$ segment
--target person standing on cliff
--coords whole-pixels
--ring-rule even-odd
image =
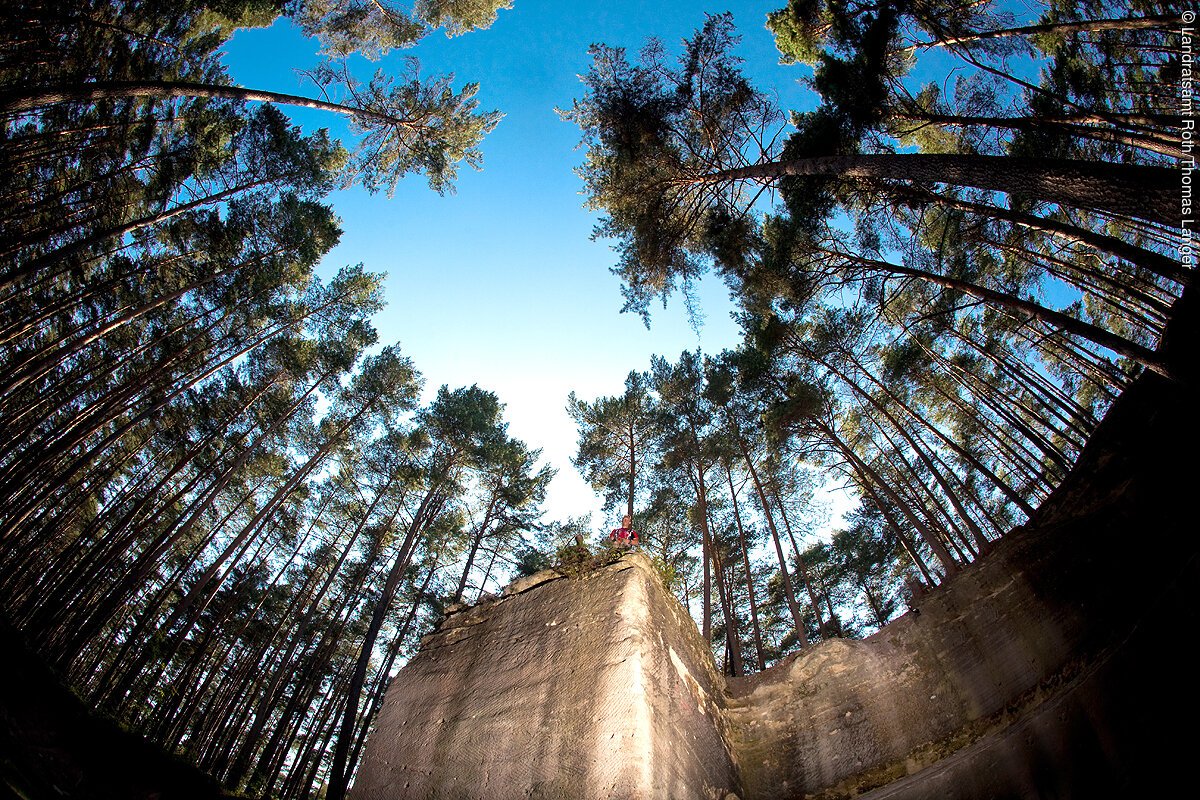
[[[610,542],[617,547],[623,549],[627,549],[636,545],[639,543],[639,535],[637,531],[632,528],[632,519],[629,515],[625,515],[622,520],[621,527],[611,531],[610,536]]]

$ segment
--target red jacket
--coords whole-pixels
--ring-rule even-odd
[[[610,536],[610,540],[619,544],[629,544],[636,545],[639,541],[639,535],[636,530],[620,527],[611,531]]]

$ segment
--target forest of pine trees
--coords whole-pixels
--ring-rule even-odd
[[[545,563],[587,523],[543,523],[541,506],[554,471],[506,428],[503,399],[476,385],[442,389],[423,403],[420,368],[372,327],[382,303],[381,275],[350,265],[321,280],[314,270],[342,235],[328,195],[349,185],[390,194],[407,175],[449,192],[462,164],[476,168],[499,113],[480,110],[474,85],[419,73],[358,81],[342,59],[406,48],[437,30],[454,36],[489,26],[508,0],[419,0],[411,5],[353,0],[7,0],[0,18],[0,612],[90,705],[250,797],[343,797],[388,679],[451,602],[473,602],[512,573]],[[677,50],[651,41],[638,55],[596,44],[581,97],[562,115],[582,128],[586,161],[580,171],[599,237],[616,240],[626,309],[651,319],[650,307],[716,272],[736,299],[744,344],[722,353],[689,352],[636,365],[610,397],[567,400],[581,435],[575,464],[615,511],[626,512],[728,674],[748,674],[820,638],[866,635],[902,611],[906,597],[949,578],[1030,514],[1062,479],[1112,400],[1143,369],[1172,377],[1157,344],[1193,272],[1178,260],[1179,2],[1051,0],[1031,19],[1013,17],[1004,2],[792,0],[767,18],[782,57],[820,98],[811,110],[786,109],[742,75],[731,16],[711,14]],[[238,27],[266,26],[283,15],[320,43],[329,61],[312,72],[309,96],[236,85],[220,62],[220,49]],[[819,537],[816,496],[836,484],[860,499],[837,532]],[[351,140],[301,130],[286,114],[294,106],[350,118]],[[539,531],[547,552],[531,553],[521,535]]]
[[[512,567],[521,546],[520,532],[535,528],[551,470],[537,467],[540,452],[509,436],[499,397],[476,386],[441,390],[431,403],[420,405],[421,374],[395,346],[379,347],[370,316],[381,308],[380,275],[351,266],[322,282],[313,269],[341,234],[325,196],[350,182],[387,191],[410,172],[424,177],[435,192],[449,188],[459,163],[478,164],[480,141],[498,119],[443,78],[360,84],[330,65],[317,100],[234,86],[217,59],[234,26],[267,24],[284,9],[270,2],[31,2],[0,8],[3,234],[0,246],[0,497],[0,577],[3,612],[88,702],[239,790],[258,796],[307,797],[327,782],[331,798],[343,791],[390,673],[451,599],[473,601]],[[363,15],[366,4],[288,4],[285,10],[332,51],[400,48],[440,25],[460,32],[489,23],[501,1],[469,4],[420,3],[413,17]],[[358,140],[347,143],[299,131],[280,109],[302,104],[353,117]]]
[[[1172,308],[1193,275],[1179,260],[1180,3],[1051,2],[1033,22],[1018,21],[1001,3],[792,0],[767,19],[784,63],[812,67],[800,76],[820,98],[812,110],[784,109],[743,75],[731,15],[712,15],[676,52],[653,40],[633,57],[623,49],[595,44],[584,95],[562,114],[582,128],[587,159],[581,170],[591,207],[603,214],[595,234],[616,240],[627,309],[650,319],[651,302],[690,292],[704,273],[719,273],[736,299],[744,343],[718,355],[688,352],[633,367],[622,394],[568,403],[580,431],[576,463],[611,507],[625,507],[729,675],[759,670],[818,638],[869,634],[904,609],[905,601],[957,572],[1033,511],[1061,481],[1114,397],[1143,369],[1171,377],[1171,368],[1157,348]],[[831,536],[814,536],[814,497],[830,487],[848,487],[860,502]]]

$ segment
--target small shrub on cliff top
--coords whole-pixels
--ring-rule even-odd
[[[556,551],[554,569],[562,574],[573,577],[615,563],[627,550],[615,546],[607,543],[594,552],[584,542],[577,540],[576,542],[562,546]]]
[[[659,555],[652,555],[651,560],[652,564],[657,572],[666,590],[674,595],[681,582],[681,577],[677,568],[673,562],[669,562]]]

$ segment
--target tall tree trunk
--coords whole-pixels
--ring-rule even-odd
[[[848,257],[831,251],[830,255],[844,257],[852,266],[915,278],[958,291],[1021,314],[1026,314],[1070,333],[1077,335],[1128,358],[1165,377],[1172,377],[1163,357],[1151,349],[1069,315],[1011,295],[993,290],[962,280],[896,264],[869,259]]]
[[[722,561],[719,547],[713,547],[713,564],[719,599],[725,624],[726,640],[726,650],[728,654],[727,668],[728,674],[735,677],[744,674],[744,669],[741,651],[740,634],[737,618],[733,608],[731,589],[725,581],[725,566]]]
[[[781,580],[790,613],[793,619],[798,641],[802,647],[809,643],[804,627],[802,615],[792,586],[789,567],[781,545],[778,531],[766,496],[751,455],[736,423],[731,416],[729,418],[732,432],[752,479],[772,540],[780,567]],[[819,619],[821,612],[813,608]]]
[[[345,709],[341,722],[333,759],[327,793],[327,800],[344,800],[350,776],[348,757],[353,738],[353,731],[366,670],[378,635],[404,571],[410,562],[417,539],[440,510],[445,498],[442,494],[442,484],[448,477],[451,467],[447,467],[434,482],[414,516],[405,539],[391,569],[371,617],[363,645],[350,680]]]
[[[1129,243],[1119,238],[1061,221],[988,204],[974,202],[921,188],[887,184],[886,192],[900,199],[925,199],[990,220],[999,220],[1066,241],[1079,242],[1102,252],[1119,258],[1180,284],[1191,281],[1191,271],[1182,268],[1177,259]]]
[[[917,517],[906,502],[881,478],[877,472],[856,455],[851,447],[837,436],[833,429],[823,422],[814,421],[815,425],[842,454],[849,461],[862,482],[883,493],[905,516],[922,537],[942,566],[947,577],[957,573],[961,568],[948,551],[935,532]]]
[[[807,565],[790,524],[777,481],[773,483],[772,492],[787,534],[795,556],[797,569],[805,589],[818,624],[818,630],[823,639],[829,637],[825,620],[822,615],[819,607],[818,600],[811,581]]]
[[[711,646],[712,639],[711,622],[711,572],[710,561],[712,553],[712,540],[707,499],[707,489],[704,479],[706,466],[696,460],[689,466],[688,477],[692,480],[697,497],[697,510],[702,537],[702,618],[701,631],[707,646]],[[692,476],[692,468],[696,473],[695,477]]]
[[[627,508],[626,512],[631,521],[629,525],[633,526],[633,522],[637,469],[636,446],[636,430],[635,421],[631,420],[629,424],[629,492],[627,502]]]
[[[1118,30],[1169,29],[1176,24],[1178,17],[1173,15],[1147,15],[1137,17],[1111,18],[1062,22],[1052,22],[943,36],[937,40],[915,43],[900,52],[908,53],[921,49],[966,44],[1000,38],[1049,34],[1062,34]]]
[[[345,421],[285,482],[229,543],[223,551],[209,566],[174,608],[161,629],[171,637],[166,657],[160,656],[159,675],[169,659],[181,644],[209,601],[228,576],[228,570],[221,571],[227,561],[246,544],[264,522],[324,460],[341,442],[341,438],[370,407],[372,403],[366,402]],[[124,699],[141,669],[143,669],[153,654],[147,650],[135,657],[110,695],[118,700]],[[178,630],[173,630],[181,620],[182,624]]]
[[[903,548],[913,561],[928,585],[933,586],[937,584],[937,579],[924,560],[914,543],[889,509],[886,501],[875,489],[873,485],[864,484],[865,489],[875,507],[879,510],[896,535]]]
[[[762,635],[758,615],[757,602],[755,597],[753,575],[748,554],[748,546],[737,501],[737,493],[732,480],[732,474],[727,462],[724,466],[730,493],[732,508],[738,532],[741,555],[746,578],[746,584],[749,601],[757,662],[757,668],[761,671],[766,667]]]
[[[390,680],[390,672],[400,648],[416,618],[416,614],[438,568],[437,562],[440,553],[435,555],[434,561],[420,587],[416,590],[412,605],[388,650],[387,655],[379,671],[375,686],[370,694],[364,715],[347,762],[349,764],[357,764],[372,721],[382,705]]]
[[[225,99],[246,102],[267,102],[333,112],[357,118],[374,120],[406,128],[417,127],[414,122],[365,108],[323,101],[284,93],[255,90],[234,86],[184,81],[161,81],[99,81],[46,87],[11,89],[0,93],[0,114],[11,115],[28,113],[42,107],[70,102],[93,102],[105,100],[139,98],[163,101],[184,98]]]
[[[917,110],[899,109],[887,112],[888,118],[921,123],[918,128],[929,124],[951,127],[984,127],[1025,131],[1038,130],[1063,133],[1081,138],[1139,148],[1177,159],[1184,156],[1182,149],[1177,141],[1172,141],[1163,131],[1129,131],[1108,127],[1099,127],[1064,118],[1028,117],[996,117],[941,114]]]
[[[469,551],[464,568],[454,596],[455,602],[461,602],[475,557],[482,541],[485,536],[501,492],[499,487],[493,490],[486,512],[472,539],[472,545]]]
[[[950,184],[1019,195],[1076,208],[1099,210],[1174,227],[1178,222],[1178,179],[1174,170],[1162,167],[1044,158],[966,154],[901,153],[811,157],[723,170],[696,178],[697,184],[746,179],[774,180],[790,176],[856,177]]]
[[[938,439],[949,447],[975,469],[979,471],[1028,517],[1032,517],[1034,510],[1033,506],[1007,483],[997,476],[994,471],[963,446],[954,441],[908,403],[902,401],[884,382],[879,380],[858,360],[851,359],[857,368],[894,403],[904,410],[927,430],[931,431]]]
[[[825,362],[820,362],[840,378],[883,416],[908,444],[941,489],[943,494],[953,506],[960,519],[967,527],[981,552],[989,546],[989,541],[962,504],[960,499],[924,448],[923,444],[898,421],[884,405],[876,398],[844,374]],[[870,419],[883,431],[878,420],[866,415]]]

